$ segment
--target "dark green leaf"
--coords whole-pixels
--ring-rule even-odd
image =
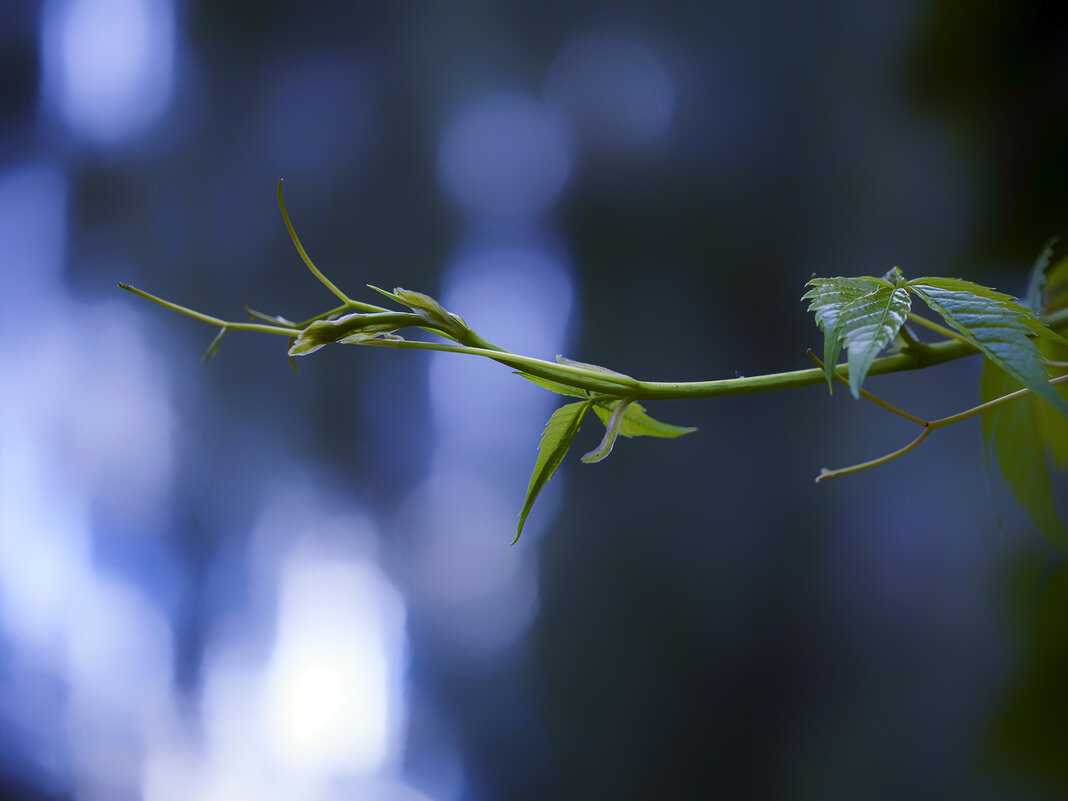
[[[1040,531],[1057,547],[1068,554],[1068,532],[1062,520],[1054,497],[1044,445],[1048,443],[1047,420],[1060,428],[1060,436],[1068,438],[1068,421],[1053,412],[1049,405],[1040,403],[1032,394],[986,410],[981,417],[986,446],[996,451],[1001,475]],[[983,403],[1021,389],[1020,383],[989,360],[985,360],[980,385]]]
[[[649,416],[642,405],[636,402],[630,404],[627,408],[619,431],[620,435],[628,438],[640,436],[646,436],[662,438],[674,438],[697,431],[697,427],[684,427],[663,423]],[[594,408],[594,412],[600,419],[607,426],[613,412],[617,407],[620,401],[610,401],[606,403],[598,403]]]
[[[1035,404],[1042,437],[1054,461],[1063,469],[1068,470],[1068,419],[1059,414],[1051,405]],[[1068,362],[1068,348],[1049,342],[1039,342],[1039,348],[1045,357],[1052,361]],[[1055,389],[1068,401],[1068,384],[1059,384]]]
[[[908,282],[908,288],[924,300],[927,305],[998,366],[1034,393],[1052,404],[1068,418],[1068,403],[1048,382],[1049,375],[1042,361],[1042,354],[1030,336],[1035,326],[1026,319],[1034,320],[1034,312],[1022,306],[1011,296],[958,279],[920,278]]]
[[[893,341],[908,315],[911,301],[907,291],[880,277],[813,279],[807,283],[813,288],[802,297],[811,300],[809,310],[814,312],[818,323],[825,332],[824,358],[825,370],[829,385],[833,387],[833,372],[840,350],[844,346],[848,351],[850,389],[855,397],[859,397],[860,388],[876,356]]]
[[[557,409],[548,420],[539,443],[539,454],[528,487],[525,501],[519,517],[516,536],[513,545],[519,539],[526,519],[539,493],[555,472],[565,456],[591,405],[591,401],[580,401],[567,404]]]

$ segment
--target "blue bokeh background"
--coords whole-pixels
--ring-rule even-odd
[[[180,0],[15,0],[0,11],[0,797],[33,799],[363,799],[397,801],[630,798],[1061,798],[1066,790],[1063,753],[1065,688],[1029,713],[1013,709],[1037,675],[1028,631],[1053,557],[1002,487],[986,480],[977,420],[941,431],[919,450],[878,470],[813,486],[818,468],[862,461],[910,440],[910,425],[840,393],[813,389],[653,406],[654,415],[701,430],[679,441],[625,441],[599,466],[577,464],[600,436],[588,429],[533,511],[521,542],[508,548],[542,426],[558,399],[492,363],[451,355],[330,346],[289,369],[283,339],[231,333],[213,361],[198,361],[215,332],[117,290],[119,280],[225,318],[243,319],[245,306],[301,320],[333,305],[292,249],[275,205],[275,181],[284,176],[289,213],[316,263],[348,293],[376,302],[364,283],[429,291],[491,341],[542,359],[562,353],[648,379],[703,379],[802,368],[822,338],[799,298],[811,274],[951,274],[1022,293],[1029,261],[1068,218],[1068,29],[1053,3],[864,3],[251,3]],[[873,379],[872,388],[919,414],[941,416],[975,403],[979,365],[968,359],[932,371]]]

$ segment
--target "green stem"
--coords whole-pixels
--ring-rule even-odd
[[[944,427],[977,415],[1008,402],[1032,393],[1031,389],[1023,388],[953,415],[932,421],[928,425],[933,429]],[[1068,374],[1050,379],[1048,383],[1052,386],[1068,382]]]
[[[817,484],[831,478],[858,472],[887,463],[907,453],[917,447],[929,436],[933,429],[925,426],[921,433],[912,441],[901,449],[864,463],[834,470],[823,468],[815,480]]]
[[[280,210],[292,241],[305,264],[318,280],[348,306],[354,303],[350,298],[328,279],[322,273],[311,260],[300,241],[291,222],[283,200],[282,189],[283,179],[279,179],[277,187],[277,198]]]
[[[638,400],[666,400],[707,398],[770,391],[820,384],[826,380],[822,369],[816,368],[737,378],[687,382],[664,382],[640,381],[623,376],[511,354],[469,330],[459,344],[380,340],[373,340],[363,343],[376,346],[446,351],[486,357],[537,376],[579,388],[621,396],[626,395]],[[974,346],[959,338],[949,340],[925,345],[922,353],[904,352],[876,359],[869,370],[869,376],[926,368],[978,353]],[[121,282],[120,287],[171,310],[223,328],[283,335],[290,338],[294,336],[294,328],[260,324],[230,322],[178,305]],[[1068,308],[1053,313],[1044,318],[1045,324],[1056,330],[1068,327]],[[351,308],[381,309],[352,301],[339,294],[346,301],[343,305],[309,320],[308,324]],[[848,366],[836,366],[835,374],[844,378],[848,376]],[[320,275],[308,259],[309,268]],[[299,251],[303,252],[293,233]]]
[[[859,394],[870,401],[892,413],[902,417],[921,426],[928,426],[928,421],[899,408],[864,389],[860,389]],[[818,366],[822,372],[824,365],[823,361],[819,359],[811,349],[808,349],[807,354]],[[848,387],[850,381],[839,374],[835,373],[834,378]]]
[[[955,414],[940,419],[923,423],[923,430],[917,438],[902,448],[878,458],[849,467],[832,470],[822,469],[816,480],[817,484],[829,478],[858,472],[887,463],[907,453],[915,448],[935,430],[964,420],[1009,402],[1033,393],[1030,389],[1024,388]],[[1048,380],[1054,386],[1068,381],[1068,374]]]
[[[573,387],[609,394],[615,397],[632,392],[640,383],[623,377],[584,368],[514,354],[498,349],[471,347],[458,344],[405,340],[370,339],[359,344],[367,346],[440,351],[487,357],[506,365],[540,377],[566,384]]]
[[[967,341],[959,334],[946,327],[943,326],[915,313],[908,313],[908,320],[935,332],[947,338],[963,342]]]
[[[253,323],[240,323],[223,320],[188,308],[163,299],[125,283],[119,282],[118,286],[123,289],[167,308],[198,320],[212,324],[226,329],[258,332],[262,333],[277,334],[292,338],[296,333],[293,328]]]

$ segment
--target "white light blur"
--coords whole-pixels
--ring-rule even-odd
[[[611,156],[631,154],[653,143],[667,131],[673,118],[675,103],[675,86],[664,64],[646,47],[626,40],[613,38],[594,38],[575,43],[564,49],[552,63],[546,77],[545,90],[549,104],[567,119],[580,145],[590,152]]]
[[[266,675],[265,704],[268,731],[275,759],[295,769],[320,775],[370,774],[383,766],[395,746],[402,724],[396,677],[403,665],[404,604],[398,593],[376,567],[368,563],[297,559],[286,566],[281,589],[277,639]]]
[[[0,451],[0,623],[25,657],[54,663],[60,658],[75,589],[88,570],[90,543],[89,514],[82,494],[48,483],[47,464],[32,434],[19,426],[19,419],[5,413],[0,405],[0,433],[4,444]],[[5,387],[0,378],[0,392],[10,399],[12,387]]]
[[[442,279],[441,299],[447,308],[459,310],[470,326],[509,350],[551,360],[564,349],[574,298],[570,273],[561,261],[545,248],[522,243],[485,243],[470,249],[447,266]],[[435,353],[429,360],[429,387],[439,448],[435,459],[454,464],[468,455],[473,463],[496,454],[516,459],[520,472],[530,468],[537,440],[532,437],[549,413],[552,396],[489,361]],[[511,479],[508,475],[501,475],[502,483]]]
[[[69,623],[66,672],[69,689],[67,726],[72,746],[72,757],[79,798],[102,798],[130,793],[141,785],[142,761],[145,745],[165,727],[173,714],[171,691],[173,655],[172,632],[168,621],[150,600],[121,581],[92,575],[85,577],[72,607]]]
[[[34,676],[39,683],[60,688],[61,699],[51,713],[32,704],[7,704],[8,724],[26,733],[26,741],[55,743],[55,751],[41,756],[41,771],[79,798],[134,797],[139,789],[143,748],[174,715],[171,689],[173,652],[171,625],[155,600],[118,577],[106,575],[93,564],[92,553],[102,529],[143,530],[154,523],[167,495],[172,456],[170,434],[173,417],[158,355],[148,353],[135,314],[121,306],[72,301],[60,281],[67,244],[67,188],[60,169],[45,162],[33,162],[0,174],[0,236],[12,261],[5,262],[2,296],[8,302],[0,321],[0,499],[0,621],[7,663],[15,676]]]
[[[568,180],[570,169],[570,158],[565,140],[556,122],[541,103],[526,96],[510,93],[493,93],[481,97],[456,115],[443,133],[438,152],[438,179],[457,202],[468,210],[492,218],[530,219],[542,213],[558,199]]]
[[[12,403],[24,407],[23,426],[30,422],[38,429],[39,443],[56,457],[54,474],[82,488],[92,498],[93,509],[119,528],[134,528],[154,519],[167,494],[172,476],[174,419],[162,365],[149,348],[149,338],[143,334],[137,313],[119,301],[71,308],[46,327],[26,330],[33,333],[29,342],[22,343],[9,366],[16,368],[21,385],[35,387],[34,398]]]
[[[46,105],[76,134],[96,144],[107,146],[126,143],[148,130],[165,113],[174,91],[175,29],[174,9],[168,0],[52,0],[45,5],[41,18],[42,56],[42,94]]]
[[[413,550],[408,583],[413,599],[433,621],[432,633],[438,643],[459,662],[476,663],[497,657],[526,633],[538,610],[536,561],[530,550],[507,547],[514,535],[517,511],[514,504],[488,482],[468,474],[439,471],[413,489],[406,498],[398,522],[401,528],[411,532]]]

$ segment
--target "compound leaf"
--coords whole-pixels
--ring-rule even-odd
[[[647,414],[645,408],[635,401],[627,406],[619,431],[619,435],[629,438],[640,436],[648,436],[662,438],[676,438],[696,431],[697,427],[685,427],[664,423],[653,418]],[[617,400],[597,404],[594,408],[594,412],[607,427],[614,411],[621,402]]]
[[[539,445],[539,454],[528,487],[524,504],[519,516],[517,531],[513,544],[519,539],[526,519],[539,493],[555,472],[565,456],[591,405],[591,401],[580,401],[566,404],[553,412],[544,429]]]
[[[1039,327],[1048,330],[1035,316],[1034,312],[1021,305],[1011,296],[960,279],[920,278],[908,282],[906,286],[971,343],[999,367],[1036,395],[1046,400],[1068,418],[1068,402],[1048,382],[1048,373],[1042,361],[1042,354],[1030,336]]]
[[[882,278],[867,277],[814,279],[807,283],[813,288],[802,297],[811,300],[809,310],[814,312],[818,323],[825,332],[824,357],[825,370],[829,386],[833,387],[833,374],[839,353],[843,345],[848,351],[850,389],[854,397],[859,397],[860,388],[876,356],[894,340],[908,315],[911,305],[911,298],[906,290]]]

